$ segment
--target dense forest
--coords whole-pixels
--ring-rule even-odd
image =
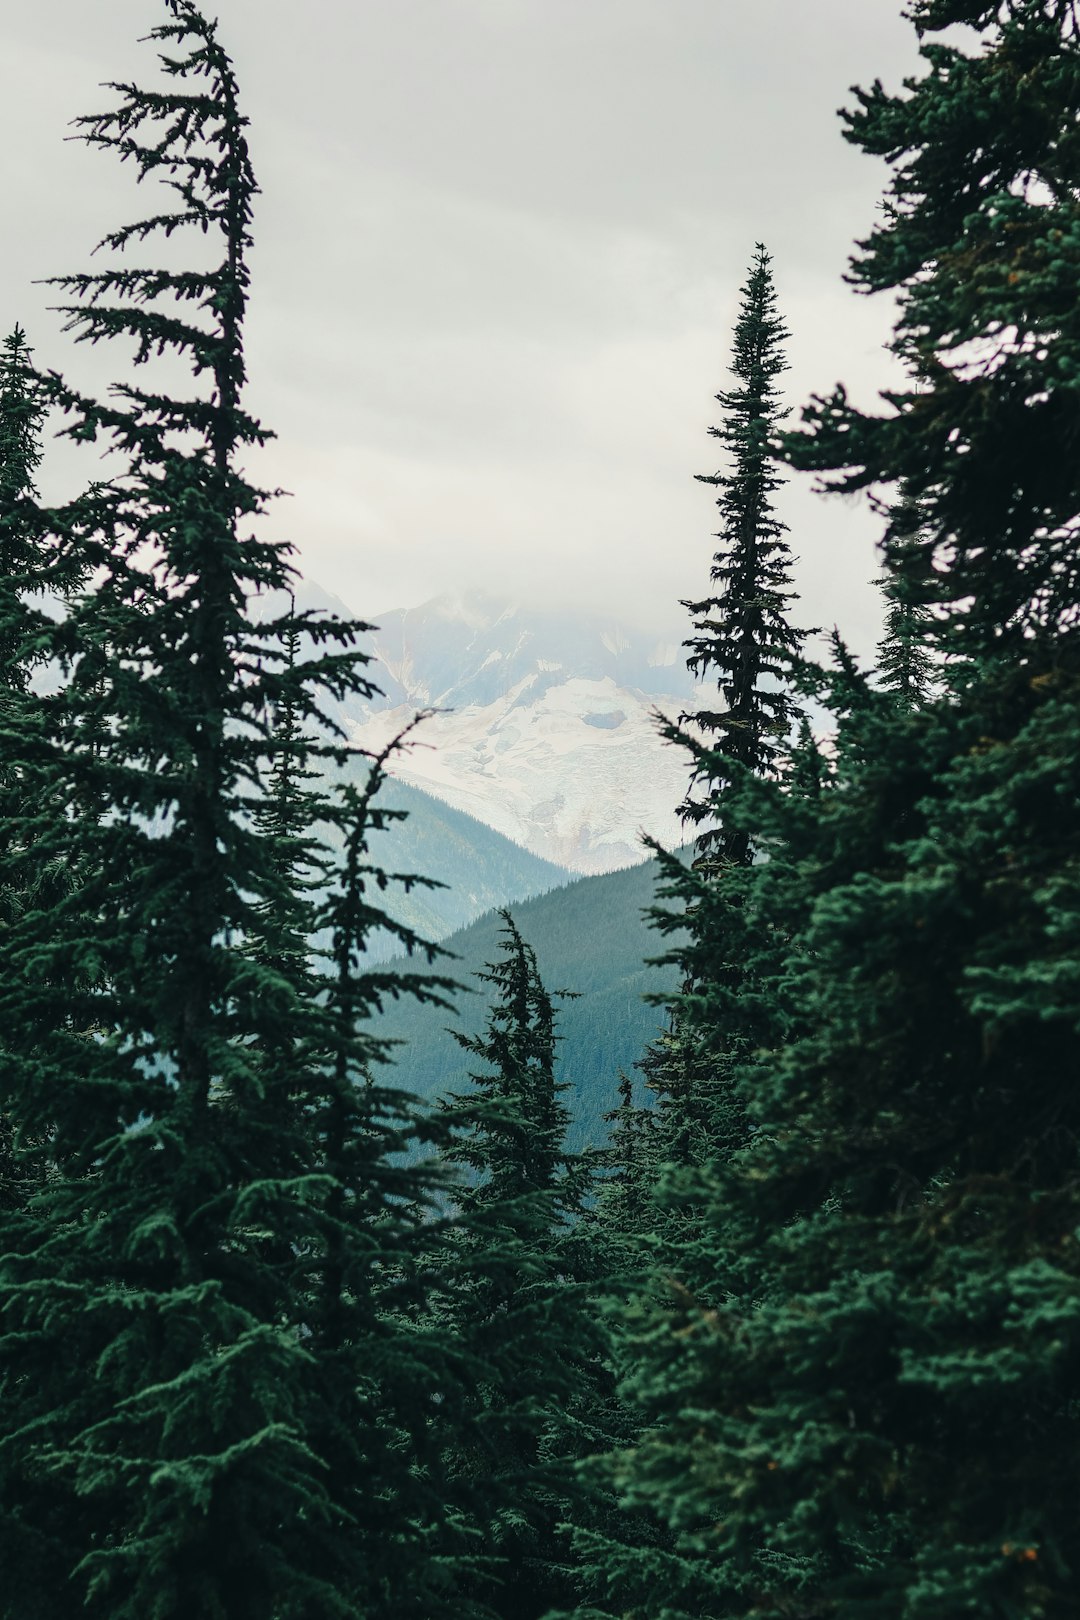
[[[896,299],[892,349],[907,377],[868,415],[838,386],[793,415],[781,391],[788,337],[767,248],[753,249],[715,419],[717,536],[688,618],[686,657],[712,698],[667,731],[685,755],[688,855],[654,847],[653,952],[667,977],[635,1070],[586,1077],[607,1103],[604,1137],[572,1144],[558,1033],[580,985],[549,983],[516,912],[489,929],[481,995],[460,1010],[457,1075],[423,1099],[388,1064],[392,1008],[405,997],[452,1006],[458,970],[386,896],[430,883],[393,855],[403,802],[383,789],[392,754],[359,760],[334,722],[335,704],[373,683],[363,624],[286,605],[296,574],[287,548],[260,537],[272,493],[249,482],[244,460],[270,433],[245,407],[244,330],[256,185],[232,59],[194,0],[161,0],[153,84],[118,83],[75,130],[147,185],[148,213],[106,233],[95,269],[55,277],[69,332],[136,363],[104,398],[78,392],[13,327],[0,366],[0,1614],[12,1620],[819,1620],[1067,1620],[1080,1578],[1080,330],[1080,17],[1075,0],[909,0],[922,68],[895,95],[874,82],[842,116],[845,139],[890,165],[889,191],[849,267],[854,288]],[[823,492],[867,492],[878,515],[885,628],[875,669],[800,622],[776,495],[788,467],[816,472]],[[54,506],[37,489],[48,430],[109,449],[115,472]]]

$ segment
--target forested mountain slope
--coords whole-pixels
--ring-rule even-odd
[[[493,908],[516,903],[571,882],[571,872],[532,853],[475,818],[398,779],[389,778],[378,792],[380,808],[407,811],[405,818],[394,821],[384,834],[374,836],[372,854],[389,871],[437,878],[441,887],[415,886],[408,890],[394,884],[378,897],[386,912],[432,941],[439,941]],[[396,948],[389,935],[380,931],[368,942],[368,956],[384,961]],[[359,782],[363,780],[367,762],[357,755],[345,769]]]
[[[620,1069],[628,1072],[663,1025],[663,1012],[641,999],[648,993],[669,994],[675,987],[675,969],[646,965],[645,958],[661,954],[664,943],[642,914],[655,901],[656,861],[650,860],[613,873],[583,878],[512,907],[515,923],[536,954],[540,974],[548,989],[576,991],[578,999],[564,1001],[558,1009],[561,1078],[570,1083],[571,1141],[575,1147],[602,1141],[607,1136],[603,1115],[617,1103],[616,1088]],[[485,989],[472,975],[497,955],[501,919],[492,911],[444,941],[456,956],[450,971],[471,990],[458,996],[456,1017],[436,1008],[400,1002],[379,1021],[379,1032],[407,1043],[397,1053],[393,1079],[431,1100],[460,1085],[467,1071],[466,1057],[448,1031],[449,1025],[471,1034],[482,1025],[488,1003]]]

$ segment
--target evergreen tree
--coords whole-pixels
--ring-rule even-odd
[[[771,770],[795,715],[787,680],[802,637],[788,620],[790,555],[785,526],[775,515],[773,498],[782,481],[775,459],[775,443],[781,422],[791,413],[780,404],[778,381],[787,367],[782,345],[789,335],[779,314],[769,253],[758,243],[744,288],[733,336],[731,369],[736,385],[715,396],[723,411],[721,426],[709,429],[728,453],[729,469],[698,479],[719,489],[720,543],[710,571],[714,595],[683,603],[695,619],[695,635],[687,643],[689,668],[702,678],[714,673],[723,707],[697,710],[691,718],[711,742],[695,759],[694,782],[708,787],[705,799],[690,792],[683,808],[688,818],[706,824],[698,835],[698,847],[738,862],[748,859],[747,834],[723,827],[722,795],[732,766],[759,774]]]
[[[683,990],[671,1008],[671,1033],[646,1061],[652,1087],[660,1094],[658,1154],[673,1164],[700,1165],[735,1148],[746,1128],[732,1088],[732,1073],[744,1056],[770,1037],[770,1011],[755,981],[755,961],[770,949],[756,922],[753,825],[728,813],[727,805],[752,778],[776,774],[797,711],[790,685],[804,635],[789,622],[790,558],[785,526],[775,515],[773,498],[782,481],[775,462],[776,438],[788,410],[780,404],[778,380],[787,368],[782,346],[788,334],[780,316],[769,254],[757,244],[734,329],[731,368],[736,386],[717,395],[724,412],[721,426],[710,430],[728,452],[729,469],[701,480],[720,489],[721,543],[710,572],[716,595],[687,605],[696,621],[687,665],[699,675],[715,674],[723,707],[681,717],[695,722],[696,736],[668,726],[667,735],[691,750],[691,784],[682,812],[699,826],[692,865],[661,849],[662,897],[676,908],[656,908],[653,919],[664,933],[685,929],[689,937],[664,959],[676,962],[683,974]]]
[[[848,121],[853,140],[898,166],[886,216],[854,265],[857,284],[900,292],[896,349],[924,379],[918,392],[887,395],[891,415],[868,419],[839,392],[809,411],[809,436],[790,440],[790,455],[848,489],[900,482],[920,504],[920,533],[901,563],[920,604],[933,604],[929,645],[950,654],[939,694],[915,707],[872,689],[842,657],[833,763],[809,814],[798,796],[760,784],[753,831],[774,854],[759,892],[768,925],[793,943],[783,977],[790,1022],[785,1040],[746,1058],[736,1080],[752,1128],[738,1153],[715,1164],[709,1223],[755,1270],[753,1291],[714,1305],[688,1292],[644,1343],[641,1384],[656,1422],[629,1473],[628,1490],[660,1501],[685,1553],[716,1582],[712,1612],[948,1620],[960,1613],[1066,1616],[1075,1602],[1078,1536],[1075,1384],[1080,1355],[1075,1148],[1080,1122],[1070,1081],[1080,957],[1074,801],[1080,752],[1076,635],[1075,324],[1076,140],[1080,39],[1072,4],[915,0],[910,12],[923,38],[967,22],[984,35],[971,55],[955,44],[923,43],[926,72],[895,97],[874,86]],[[904,540],[902,510],[890,519],[890,546]]]
[[[892,693],[898,704],[914,708],[928,697],[933,670],[931,644],[925,619],[925,611],[904,594],[887,575],[881,583],[885,602],[885,622],[877,650],[877,663],[880,682],[883,689]]]
[[[920,505],[925,582],[930,596],[948,607],[949,645],[969,657],[1002,651],[1001,642],[1026,655],[1076,620],[1075,513],[1080,499],[1074,458],[1058,454],[1077,432],[1076,178],[1077,152],[1073,121],[1078,82],[1078,18],[1070,0],[913,0],[910,10],[927,70],[893,95],[876,82],[844,116],[846,139],[895,167],[882,219],[852,264],[851,280],[862,292],[899,291],[902,307],[892,346],[914,380],[910,388],[885,392],[889,413],[876,417],[853,409],[842,386],[811,407],[797,461],[825,473],[825,487],[849,492],[897,479]],[[980,32],[983,44],[975,51],[934,37],[962,24]]]
[[[893,694],[895,701],[906,708],[917,707],[929,697],[933,681],[934,662],[932,650],[937,627],[923,598],[925,590],[919,541],[923,518],[917,500],[905,494],[892,510],[881,585],[885,599],[885,620],[877,651],[877,668],[880,688]]]
[[[580,1516],[581,1491],[568,1468],[571,1460],[597,1448],[608,1376],[600,1360],[603,1340],[587,1300],[588,1261],[580,1220],[589,1181],[587,1164],[565,1150],[567,1083],[555,1078],[557,1038],[553,1002],[540,977],[535,957],[507,912],[503,912],[502,951],[478,976],[493,994],[485,1031],[476,1036],[453,1032],[460,1045],[481,1066],[470,1072],[471,1090],[450,1095],[443,1105],[443,1123],[450,1135],[449,1160],[466,1171],[469,1180],[455,1195],[462,1219],[458,1241],[472,1284],[455,1305],[454,1328],[482,1373],[477,1399],[454,1446],[457,1472],[471,1485],[479,1518],[487,1532],[492,1566],[486,1579],[469,1582],[468,1590],[485,1612],[515,1620],[541,1616],[573,1597],[563,1520]]]
[[[5,340],[0,365],[0,750],[0,916],[5,920],[23,908],[28,874],[25,850],[15,836],[15,825],[26,807],[25,732],[30,720],[27,692],[30,671],[26,595],[40,579],[39,556],[28,531],[27,514],[37,493],[33,478],[41,459],[40,430],[44,409],[35,387],[25,333],[17,325]],[[22,1184],[12,1123],[0,1114],[0,1177],[5,1204]]]
[[[466,1128],[456,1147],[456,1156],[482,1179],[464,1198],[469,1207],[489,1208],[553,1189],[557,1170],[566,1165],[563,1141],[570,1117],[560,1095],[569,1087],[555,1078],[556,1036],[553,1002],[540,977],[533,950],[521,937],[509,912],[502,910],[503,955],[477,975],[481,982],[492,986],[493,1003],[483,1037],[453,1032],[460,1047],[489,1065],[492,1072],[470,1076],[474,1089],[469,1095],[455,1095],[443,1111],[447,1123]]]
[[[621,1072],[618,1086],[619,1104],[603,1117],[609,1128],[608,1139],[599,1156],[599,1165],[606,1173],[598,1188],[596,1210],[599,1233],[610,1239],[617,1249],[622,1249],[628,1240],[633,1247],[635,1234],[642,1232],[651,1221],[651,1184],[657,1158],[653,1138],[656,1127],[655,1111],[636,1103],[632,1078]],[[605,1268],[607,1275],[624,1273],[641,1259],[640,1252],[633,1252],[618,1263],[610,1256]],[[648,1074],[650,1061],[648,1054],[640,1066]]]
[[[39,912],[70,887],[74,875],[64,863],[41,858],[33,825],[66,814],[66,804],[51,791],[49,775],[40,768],[45,732],[41,707],[30,682],[40,661],[41,594],[64,589],[65,577],[40,527],[35,478],[42,459],[41,432],[46,409],[24,330],[17,325],[4,341],[0,364],[0,925],[5,929],[28,912]],[[21,1132],[0,1099],[0,1250],[8,1247],[7,1219],[16,1231],[27,1201],[45,1175],[46,1143],[42,1134]],[[18,1041],[10,1028],[0,1034],[0,1065],[5,1061],[4,1050]],[[0,959],[0,976],[7,968],[6,957]]]
[[[265,839],[278,882],[275,890],[259,900],[260,931],[249,942],[253,953],[259,961],[290,976],[303,973],[311,954],[311,944],[304,930],[310,923],[310,895],[326,872],[326,861],[314,835],[323,797],[313,786],[321,778],[310,762],[312,738],[303,733],[294,690],[300,660],[301,634],[295,620],[295,597],[290,594],[288,619],[282,631],[282,650],[288,682],[275,703],[272,699],[267,713],[268,749],[263,771],[264,793],[253,809],[253,822]]]
[[[268,499],[240,467],[269,435],[244,409],[244,330],[254,182],[233,68],[211,25],[188,0],[166,0],[166,21],[152,31],[164,74],[159,86],[117,85],[118,106],[78,121],[83,136],[171,190],[166,207],[104,239],[118,259],[98,272],[60,278],[70,325],[82,340],[132,339],[139,366],[166,352],[187,362],[195,381],[186,398],[122,382],[105,402],[76,393],[54,374],[41,384],[74,441],[103,439],[125,469],[70,510],[43,512],[38,530],[63,565],[90,578],[57,623],[37,625],[35,646],[64,666],[62,687],[43,702],[38,765],[50,814],[22,819],[14,834],[80,876],[72,891],[12,920],[0,983],[3,1107],[19,1140],[48,1140],[48,1172],[0,1253],[1,1586],[9,1612],[39,1620],[72,1612],[123,1618],[427,1615],[439,1608],[449,1576],[430,1553],[432,1517],[448,1514],[423,1444],[439,1394],[452,1398],[455,1372],[446,1349],[419,1334],[415,1249],[428,1183],[396,1158],[412,1131],[402,1099],[372,1078],[382,1045],[359,1020],[410,980],[362,973],[362,941],[384,878],[364,851],[379,814],[353,788],[323,801],[318,817],[347,829],[345,860],[322,907],[294,892],[305,847],[291,799],[309,762],[336,755],[325,700],[372,693],[356,638],[364,626],[287,613],[257,627],[247,612],[252,593],[290,589],[288,551],[253,531]],[[130,268],[121,254],[162,234],[208,247],[193,269]],[[334,974],[317,981],[295,942],[323,925],[333,935]],[[274,826],[273,761],[292,773]],[[312,657],[295,659],[295,633],[312,643]]]
[[[662,878],[652,921],[673,942],[663,960],[679,966],[683,987],[670,1005],[670,1027],[641,1065],[658,1100],[651,1126],[634,1122],[628,1097],[618,1112],[621,1137],[635,1148],[626,1169],[640,1180],[635,1189],[617,1184],[618,1207],[635,1225],[625,1236],[637,1249],[637,1296],[624,1312],[615,1350],[623,1381],[622,1450],[609,1457],[602,1474],[621,1512],[608,1531],[580,1529],[575,1543],[596,1614],[660,1613],[672,1619],[731,1613],[737,1587],[699,1554],[695,1532],[687,1539],[681,1508],[691,1461],[672,1432],[684,1389],[668,1365],[673,1316],[689,1309],[711,1314],[749,1298],[754,1270],[740,1246],[746,1226],[737,1208],[714,1221],[716,1180],[747,1141],[748,1125],[737,1083],[740,1070],[759,1048],[776,1044],[785,1032],[785,1005],[779,988],[790,941],[776,930],[762,896],[784,869],[757,808],[760,793],[778,791],[797,709],[792,688],[803,636],[788,620],[790,552],[771,500],[781,481],[775,465],[777,431],[785,416],[776,382],[786,368],[782,346],[787,334],[779,315],[769,256],[759,244],[742,297],[733,344],[734,388],[717,396],[725,411],[722,427],[711,430],[730,454],[729,470],[702,481],[718,486],[723,526],[711,573],[716,595],[687,605],[697,619],[688,664],[701,675],[716,671],[722,707],[694,715],[701,737],[668,726],[667,736],[690,750],[693,774],[683,813],[700,827],[692,861],[656,847]],[[660,1277],[640,1283],[641,1261],[647,1257]]]
[[[35,479],[42,459],[41,432],[46,410],[43,386],[35,372],[25,332],[17,325],[4,341],[0,365],[0,914],[7,919],[30,904],[41,886],[65,880],[65,875],[40,861],[24,833],[16,833],[46,785],[36,774],[35,760],[40,738],[41,709],[29,685],[35,669],[43,660],[41,628],[47,623],[41,598],[47,592],[55,596],[73,584],[72,572],[63,568],[58,550],[41,531]],[[59,813],[54,803],[49,813]]]
[[[17,325],[5,339],[0,364],[0,588],[3,592],[0,626],[0,679],[7,690],[24,690],[28,681],[28,650],[25,644],[25,626],[21,623],[27,593],[43,583],[39,552],[33,541],[33,506],[38,493],[34,479],[42,458],[40,439],[45,407],[33,368],[25,332]]]

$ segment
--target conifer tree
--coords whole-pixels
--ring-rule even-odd
[[[39,886],[64,876],[46,868],[29,846],[23,821],[44,786],[34,775],[35,744],[42,711],[29,686],[35,666],[41,663],[42,594],[59,594],[74,581],[61,567],[57,549],[41,531],[35,479],[42,459],[41,434],[46,407],[41,379],[36,375],[25,332],[17,325],[4,341],[0,365],[0,852],[0,916],[9,917],[28,904]]]
[[[501,955],[477,975],[493,995],[484,1033],[476,1036],[453,1032],[461,1047],[481,1066],[470,1073],[471,1089],[446,1098],[441,1117],[451,1139],[448,1156],[470,1179],[455,1195],[463,1217],[458,1242],[473,1281],[455,1307],[454,1328],[482,1371],[478,1398],[455,1447],[457,1472],[472,1485],[480,1521],[487,1526],[492,1567],[486,1579],[469,1582],[468,1591],[488,1612],[512,1620],[540,1617],[573,1596],[562,1520],[577,1513],[581,1493],[569,1470],[571,1460],[597,1448],[608,1376],[600,1360],[603,1340],[587,1300],[588,1262],[579,1219],[589,1182],[588,1167],[563,1145],[569,1116],[561,1094],[569,1088],[555,1074],[557,1039],[553,999],[542,982],[533,950],[522,938],[509,912],[502,912]]]
[[[35,386],[25,334],[17,325],[5,340],[0,365],[0,898],[0,916],[5,922],[23,907],[28,877],[26,852],[15,830],[26,808],[26,730],[31,722],[27,692],[30,674],[27,595],[42,579],[39,554],[33,543],[31,513],[37,492],[33,479],[41,459],[40,430],[44,409]],[[0,1155],[7,1176],[15,1175],[11,1157],[14,1146],[12,1127],[6,1123]]]
[[[650,1195],[656,1159],[653,1137],[656,1127],[655,1111],[641,1106],[635,1101],[633,1081],[623,1072],[619,1078],[619,1104],[603,1117],[609,1128],[608,1140],[599,1157],[600,1166],[606,1173],[598,1188],[596,1205],[597,1225],[601,1239],[608,1237],[618,1249],[639,1234],[651,1220]],[[627,1260],[616,1264],[609,1258],[607,1266],[608,1274],[627,1271]],[[638,1253],[629,1258],[631,1264],[642,1260]],[[648,1072],[648,1055],[641,1065],[643,1072]]]
[[[918,706],[929,697],[933,678],[933,648],[938,628],[924,599],[925,589],[919,541],[922,517],[918,502],[907,493],[892,509],[881,586],[886,601],[883,633],[877,649],[877,669],[880,688],[891,693],[898,704],[909,708]]]
[[[685,929],[689,937],[665,958],[678,964],[684,977],[666,1042],[648,1058],[652,1086],[660,1094],[658,1154],[672,1163],[693,1166],[733,1150],[745,1129],[731,1076],[744,1055],[770,1036],[770,1013],[755,980],[755,958],[768,950],[752,904],[754,847],[751,824],[727,810],[748,779],[776,774],[797,711],[791,684],[804,634],[790,623],[790,551],[772,500],[782,481],[776,465],[776,438],[788,410],[780,403],[779,379],[787,368],[782,344],[788,335],[779,312],[770,255],[757,244],[734,327],[731,368],[736,386],[715,396],[723,409],[721,425],[710,430],[728,452],[728,469],[700,480],[718,488],[722,526],[710,573],[715,595],[685,604],[695,617],[695,636],[687,642],[691,671],[716,678],[721,705],[681,717],[694,722],[696,736],[668,726],[667,736],[691,750],[691,782],[682,813],[699,827],[692,864],[658,849],[663,881],[661,895],[675,909],[656,908],[653,921],[665,932]]]
[[[0,678],[8,690],[24,690],[28,680],[27,651],[20,633],[20,615],[25,612],[25,595],[42,581],[39,555],[33,543],[31,515],[37,492],[35,477],[42,458],[40,439],[45,408],[34,373],[25,332],[17,325],[5,339],[0,364],[0,587],[3,591],[3,618],[0,628]]]
[[[300,632],[295,622],[295,596],[289,595],[289,620],[282,631],[282,650],[289,683],[268,712],[268,753],[263,772],[265,791],[253,810],[254,824],[264,836],[273,860],[277,863],[278,889],[260,901],[261,931],[249,941],[254,954],[267,965],[289,974],[301,973],[311,954],[311,944],[304,931],[310,920],[310,892],[327,873],[315,837],[316,824],[323,798],[314,788],[320,774],[310,765],[311,738],[305,736],[299,720],[293,688],[300,660]]]
[[[372,1076],[382,1049],[362,1020],[409,980],[362,972],[362,942],[383,876],[364,851],[378,817],[367,794],[324,797],[318,817],[347,829],[345,860],[322,908],[295,892],[300,820],[286,801],[273,826],[264,788],[275,758],[292,773],[287,802],[309,763],[336,755],[326,700],[371,693],[354,625],[290,612],[257,626],[247,611],[252,593],[290,589],[288,548],[257,537],[267,498],[241,468],[269,435],[244,409],[244,330],[254,183],[233,68],[211,25],[189,0],[165,0],[166,21],[152,31],[164,75],[158,86],[116,85],[117,106],[78,121],[83,137],[169,189],[166,206],[104,239],[116,259],[98,272],[59,278],[70,326],[83,341],[133,340],[137,366],[168,353],[188,363],[194,383],[185,397],[124,381],[103,401],[73,391],[54,373],[42,383],[73,441],[103,440],[124,469],[71,510],[42,513],[40,530],[62,564],[91,578],[38,642],[65,670],[60,691],[44,699],[39,767],[56,813],[32,822],[40,856],[78,871],[78,885],[9,927],[0,990],[0,1027],[9,1032],[0,1105],[21,1139],[47,1138],[50,1170],[0,1257],[0,1506],[0,1589],[19,1616],[216,1617],[430,1615],[449,1579],[430,1552],[432,1517],[447,1512],[423,1446],[437,1395],[453,1396],[453,1357],[411,1325],[419,1311],[409,1255],[428,1184],[395,1159],[412,1130],[401,1099]],[[201,244],[193,269],[131,268],[122,254],[162,235]],[[319,983],[290,941],[326,926],[334,938],[334,976]],[[297,631],[314,646],[306,661],[294,658]]]
[[[700,677],[715,676],[723,707],[696,710],[692,718],[708,740],[707,750],[695,757],[694,781],[710,790],[704,802],[691,791],[683,807],[688,819],[706,823],[698,835],[698,849],[720,851],[727,860],[746,861],[748,849],[746,834],[723,828],[722,795],[732,767],[760,774],[771,769],[795,715],[787,678],[802,635],[789,623],[790,559],[785,526],[776,516],[773,498],[782,481],[775,459],[775,438],[790,409],[781,406],[778,381],[787,367],[782,345],[789,335],[779,314],[770,256],[759,242],[744,286],[733,336],[731,369],[736,385],[715,396],[722,409],[721,425],[709,430],[728,454],[728,469],[698,479],[717,488],[721,527],[711,570],[712,596],[683,603],[695,620],[693,637],[687,642],[689,668]],[[719,814],[720,827],[709,824]]]
[[[1075,1148],[1080,1122],[1070,1080],[1080,956],[1074,819],[1060,812],[1075,796],[1080,749],[1078,709],[1074,348],[1077,146],[1071,135],[1080,77],[1078,21],[1073,4],[1028,0],[1002,5],[914,0],[926,70],[899,95],[861,91],[848,134],[897,170],[884,221],[854,264],[858,285],[899,292],[898,351],[921,375],[919,392],[889,394],[882,418],[855,412],[841,390],[809,411],[809,435],[790,440],[791,458],[845,489],[900,482],[920,504],[920,533],[903,571],[934,610],[929,644],[948,653],[940,693],[914,708],[862,682],[846,659],[832,767],[808,816],[794,795],[760,790],[754,831],[779,855],[761,898],[769,925],[794,943],[784,982],[792,1019],[787,1039],[743,1063],[738,1083],[752,1129],[739,1153],[715,1166],[711,1222],[730,1238],[733,1211],[746,1223],[734,1246],[757,1266],[755,1293],[709,1309],[688,1295],[647,1347],[654,1425],[629,1485],[660,1500],[686,1554],[710,1572],[732,1613],[949,1620],[961,1613],[1067,1616],[1078,1572],[1076,1378],[1080,1355]],[[932,37],[961,22],[982,31],[970,50]],[[889,543],[902,540],[903,513],[893,513]]]
[[[5,928],[29,911],[39,911],[70,886],[73,875],[65,865],[40,858],[33,823],[65,813],[66,805],[49,792],[48,775],[39,768],[43,735],[41,707],[30,685],[41,654],[35,640],[43,612],[34,597],[64,587],[55,552],[40,532],[35,478],[42,459],[41,430],[46,410],[24,331],[17,325],[4,341],[0,365],[0,926]],[[8,1248],[31,1195],[44,1175],[44,1139],[20,1131],[0,1100],[0,1250]],[[0,1034],[0,1062],[17,1037],[10,1028]],[[0,977],[7,971],[6,955],[0,959]],[[6,1217],[14,1224],[4,1231]]]
[[[584,1527],[574,1537],[583,1586],[596,1606],[581,1614],[661,1613],[675,1617],[730,1614],[739,1588],[681,1537],[681,1502],[690,1462],[679,1438],[670,1444],[667,1429],[681,1412],[682,1385],[670,1370],[672,1317],[689,1308],[711,1314],[749,1297],[753,1271],[740,1247],[745,1225],[737,1208],[713,1221],[716,1178],[745,1145],[748,1127],[737,1083],[741,1068],[759,1047],[774,1045],[785,1031],[780,965],[790,945],[772,926],[760,896],[764,885],[775,884],[781,865],[757,810],[757,794],[778,787],[797,710],[793,686],[803,634],[788,621],[790,552],[771,500],[782,482],[775,462],[777,432],[787,413],[780,403],[778,381],[786,366],[770,257],[759,243],[742,296],[732,346],[735,387],[716,396],[725,411],[721,427],[711,430],[728,451],[728,469],[702,481],[718,486],[723,527],[711,574],[715,595],[687,605],[696,621],[688,662],[692,670],[717,677],[720,705],[692,716],[698,736],[671,725],[666,735],[691,753],[691,785],[682,811],[699,828],[692,860],[656,847],[662,877],[653,921],[671,943],[663,960],[679,966],[683,985],[670,1004],[670,1027],[640,1065],[658,1099],[651,1127],[634,1121],[627,1096],[616,1117],[638,1187],[617,1186],[618,1210],[633,1223],[621,1247],[637,1247],[637,1295],[624,1311],[614,1347],[623,1382],[622,1446],[599,1472],[617,1507],[607,1527]],[[646,1261],[660,1277],[640,1279]],[[607,1252],[619,1253],[606,1230]]]
[[[895,479],[920,506],[925,581],[931,598],[949,606],[950,646],[969,657],[996,652],[1003,640],[1029,656],[1045,634],[1051,638],[1074,622],[1076,595],[1074,513],[1080,503],[1075,465],[1057,450],[1075,434],[1077,418],[1076,147],[1071,125],[1078,80],[1078,21],[1072,0],[913,0],[910,10],[927,70],[894,95],[879,83],[857,93],[857,108],[844,113],[846,139],[893,164],[894,174],[882,219],[853,261],[851,279],[862,293],[899,290],[903,303],[892,346],[914,380],[909,387],[885,392],[888,413],[876,417],[853,408],[842,385],[805,415],[810,431],[797,452],[800,465],[821,471],[826,488],[853,491]],[[983,44],[970,50],[935,37],[961,25],[980,32]]]
[[[902,593],[904,588],[886,576],[882,583],[886,610],[882,636],[877,647],[877,665],[881,687],[892,694],[897,702],[904,707],[915,707],[928,697],[933,668],[932,647],[924,609]]]

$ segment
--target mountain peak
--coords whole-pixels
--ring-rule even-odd
[[[534,854],[580,873],[612,871],[643,859],[642,832],[674,847],[686,836],[677,812],[687,786],[688,758],[660,737],[655,712],[674,716],[698,707],[700,688],[685,667],[681,626],[642,631],[590,609],[534,607],[477,588],[441,594],[419,605],[378,614],[366,648],[372,655],[371,675],[381,691],[367,700],[350,696],[332,710],[356,746],[375,751],[389,743],[422,709],[438,711],[413,733],[414,744],[391,762],[391,774],[478,819]],[[297,607],[349,614],[343,604],[312,581],[300,581],[296,591]],[[261,612],[286,610],[288,598],[280,592],[281,602],[260,601]]]
[[[475,631],[490,628],[505,619],[513,617],[519,610],[519,603],[490,594],[478,587],[465,590],[445,592],[413,609],[395,610],[379,617],[378,622],[400,616],[423,620],[432,618],[462,624]]]
[[[443,594],[419,606],[378,614],[372,640],[382,698],[351,706],[346,720],[355,742],[367,748],[380,747],[420,708],[438,710],[415,734],[418,745],[392,764],[394,774],[486,823],[538,855],[584,873],[612,870],[642,859],[642,831],[673,845],[683,838],[677,811],[686,787],[687,759],[659,736],[654,712],[676,713],[695,706],[696,688],[679,654],[677,630],[659,639],[589,610],[533,608],[478,590]]]

